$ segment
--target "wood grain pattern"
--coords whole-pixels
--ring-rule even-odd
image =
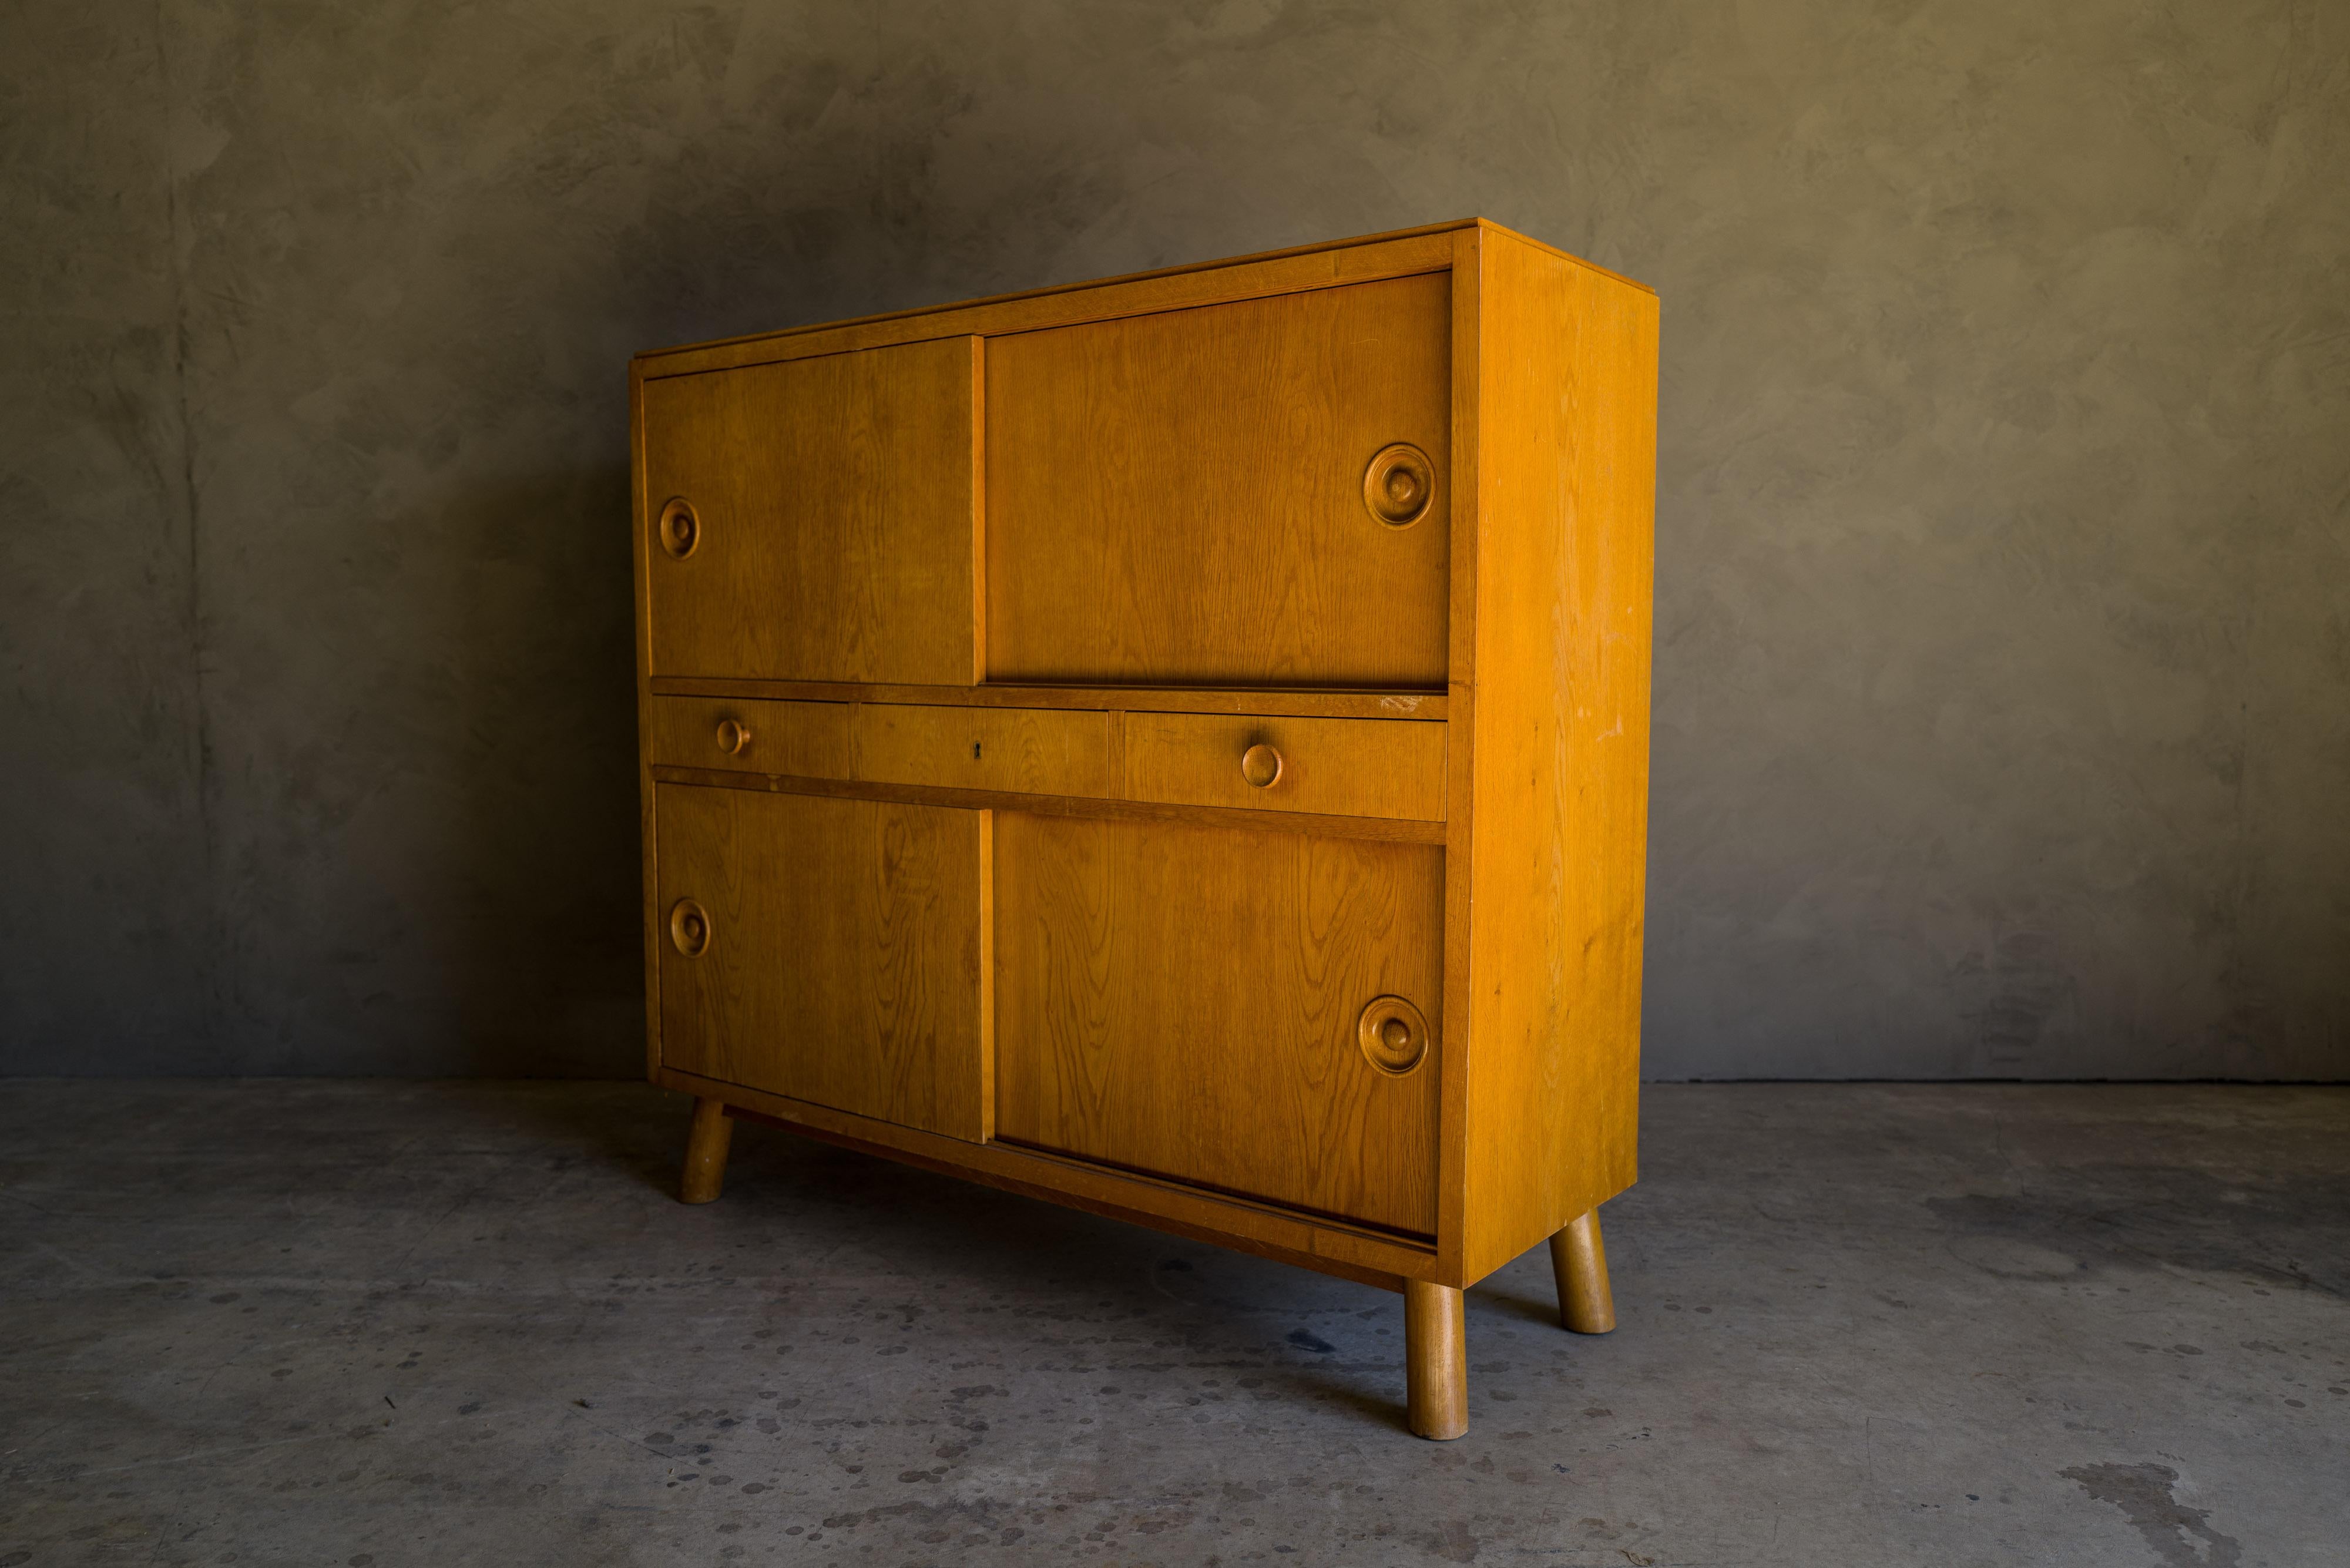
[[[712,1202],[722,1195],[732,1131],[723,1099],[703,1096],[696,1098],[681,1176],[679,1200],[691,1205]]]
[[[691,698],[652,698],[646,701],[645,744],[654,764],[835,777],[851,776],[853,706],[836,702],[793,702]],[[748,730],[750,738],[738,751],[725,751],[717,741],[719,726],[730,721]]]
[[[1026,292],[643,352],[634,361],[641,373],[656,377],[842,352],[952,335],[998,336],[1251,298],[1272,297],[1342,285],[1443,270],[1450,263],[1451,233],[1464,226],[1455,223]]]
[[[1285,717],[1134,712],[1126,717],[1126,794],[1129,798],[1260,810],[1440,820],[1444,816],[1446,726],[1435,723]],[[1262,787],[1252,784],[1241,764],[1245,753],[1258,745],[1269,746],[1281,761],[1276,781]]]
[[[1268,824],[1265,813],[1239,809],[1106,798],[1047,796],[941,786],[781,775],[661,765],[650,770],[655,783],[887,801],[979,810],[1007,810],[1140,823],[1180,823],[1260,829]],[[1304,836],[1439,846],[1447,843],[1446,824],[1410,819],[1292,813],[1272,818],[1282,830]]]
[[[651,698],[646,727],[648,755],[658,769],[737,772],[795,780],[843,780],[1003,794],[1029,794],[1327,815],[1366,815],[1437,822],[1444,815],[1445,727],[1440,723],[966,706]],[[1277,782],[1267,787],[1251,785],[1239,764],[1251,747],[1274,747],[1284,761]]]
[[[755,1087],[968,1140],[987,1137],[986,1058],[992,1017],[984,1007],[983,888],[988,821],[984,813],[817,796],[656,784],[660,908],[691,898],[709,911],[711,938],[698,957],[661,945],[659,970],[661,1062],[701,1077]]]
[[[1634,1180],[1645,861],[1658,306],[1654,296],[1504,236],[1483,235],[1473,718],[1473,816],[1462,1274],[1471,1281],[1500,1266]]]
[[[871,782],[944,786],[989,791],[1097,796],[1113,793],[1109,752],[1110,714],[1097,711],[859,703],[856,709],[856,777]]]
[[[642,389],[643,527],[671,496],[691,500],[700,523],[695,548],[681,560],[657,548],[639,555],[649,587],[650,669],[656,675],[967,683],[979,673],[974,550],[978,497],[974,480],[976,338],[960,337],[778,364],[646,380]]]
[[[1414,1435],[1435,1440],[1452,1440],[1467,1432],[1467,1368],[1465,1357],[1465,1314],[1462,1290],[1413,1279],[1405,1285],[1408,1424]]]
[[[1213,712],[1362,718],[1407,718],[1440,722],[1449,715],[1444,691],[1287,691],[1272,688],[1217,689],[1114,686],[1066,687],[994,683],[962,688],[859,683],[780,681],[748,679],[656,677],[649,684],[654,695],[737,697],[756,700]]]
[[[1440,1039],[1412,1075],[1391,1077],[1365,1061],[1355,1038],[1361,1007],[1382,993],[1407,997],[1436,1015],[1441,961],[1441,857],[1430,848],[1191,826],[1158,826],[1006,812],[996,820],[997,1131],[1000,1137],[1422,1237],[1433,1231],[1437,1087],[1445,1068]]]
[[[1435,1264],[1433,1249],[1417,1241],[1237,1197],[1002,1142],[974,1145],[736,1085],[724,1085],[665,1068],[652,1074],[656,1085],[686,1094],[722,1094],[734,1111],[775,1122],[804,1136],[1185,1236],[1202,1240],[1391,1291],[1400,1291],[1403,1279],[1425,1276]]]
[[[1013,293],[642,351],[634,359],[640,375],[669,375],[841,352],[953,335],[1007,333],[1290,293],[1339,285],[1443,270],[1452,265],[1455,242],[1463,234],[1502,234],[1596,275],[1651,294],[1648,286],[1483,218],[1467,218],[1378,234]]]
[[[1597,1210],[1586,1211],[1550,1238],[1549,1244],[1563,1327],[1578,1334],[1602,1334],[1614,1331],[1616,1320]]]
[[[1445,680],[1450,308],[1449,279],[1440,273],[991,339],[986,364],[988,679],[1033,682],[1435,687]],[[1422,522],[1402,529],[1382,526],[1363,506],[1364,469],[1382,448],[1402,441],[1429,453],[1437,492]]]
[[[1469,1069],[1475,1057],[1470,1021],[1473,994],[1470,977],[1471,868],[1475,843],[1475,622],[1482,496],[1479,400],[1482,379],[1482,229],[1472,225],[1453,234],[1451,378],[1452,457],[1449,589],[1448,788],[1447,792],[1445,1011],[1440,1028],[1455,1043],[1460,1067],[1446,1077],[1440,1116],[1439,1213],[1440,1281],[1464,1284],[1463,1241],[1466,1232]]]

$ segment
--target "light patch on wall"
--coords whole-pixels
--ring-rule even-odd
[[[2023,1073],[2049,1033],[2050,1021],[2072,1012],[2076,997],[2076,982],[2064,961],[2056,937],[2047,930],[2026,929],[1992,934],[1986,950],[1970,951],[1955,965],[1951,976],[1977,1044],[1977,1070],[2002,1075]]]

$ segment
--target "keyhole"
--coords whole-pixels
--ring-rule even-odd
[[[982,743],[975,742],[972,748],[972,755],[975,760],[980,759],[982,753]]]

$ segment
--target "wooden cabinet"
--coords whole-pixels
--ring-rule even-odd
[[[1462,1289],[1547,1240],[1569,1328],[1613,1325],[1596,1210],[1634,1179],[1646,784],[1657,300],[1641,286],[1480,220],[1061,289],[639,355],[632,367],[650,1067],[654,1082],[697,1096],[682,1196],[717,1196],[731,1117],[757,1116],[824,1139],[1403,1293],[1409,1426],[1431,1438],[1466,1429]]]

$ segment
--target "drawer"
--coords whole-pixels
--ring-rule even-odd
[[[1443,849],[1435,846],[1367,841],[1260,828],[997,813],[993,850],[995,1136],[1007,1140],[1424,1237],[1436,1230],[1439,1112],[1442,1093]]]
[[[661,697],[649,699],[649,760],[655,764],[736,770],[810,777],[847,778],[851,770],[853,705],[843,703]]]
[[[1450,274],[1432,274],[992,337],[984,348],[986,664],[990,679],[1002,681],[1440,688],[1447,681],[1451,294]]]
[[[1435,821],[1444,819],[1446,726],[1441,722],[1182,713],[1134,712],[1126,720],[1126,794],[1137,800],[1297,812]]]
[[[858,706],[855,724],[855,775],[859,781],[1027,793],[1100,796],[1110,793],[1109,714],[1093,711],[1005,709],[873,703]]]

